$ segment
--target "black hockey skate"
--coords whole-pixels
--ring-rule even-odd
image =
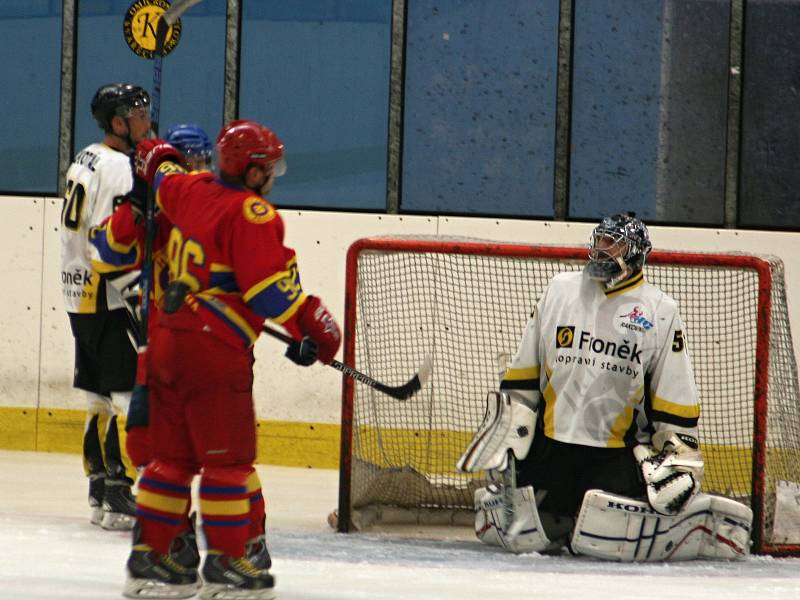
[[[256,568],[247,558],[235,558],[210,549],[201,572],[205,583],[199,597],[205,600],[271,600],[275,597],[274,578],[267,570]]]
[[[254,566],[259,569],[268,570],[272,564],[270,555],[267,548],[265,535],[263,534],[248,541],[245,548],[245,555],[248,561]]]
[[[89,475],[89,483],[88,502],[90,509],[90,522],[95,525],[101,525],[104,516],[103,503],[105,492],[105,473],[93,473]]]
[[[131,484],[125,479],[105,479],[105,493],[102,506],[104,513],[101,525],[103,529],[112,530],[131,530],[135,522],[135,515],[136,503],[131,491]]]
[[[169,553],[173,560],[182,566],[186,568],[197,570],[200,562],[200,556],[197,543],[196,526],[196,516],[193,512],[189,519],[190,528],[185,531],[175,538],[170,546]]]
[[[123,592],[124,596],[129,598],[178,599],[193,597],[201,586],[196,569],[186,568],[177,563],[169,554],[160,554],[146,545],[135,545],[127,561],[127,578]]]

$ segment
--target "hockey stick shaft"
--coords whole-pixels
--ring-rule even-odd
[[[151,114],[152,130],[158,136],[160,120],[160,102],[164,46],[169,28],[176,23],[181,16],[188,9],[202,0],[175,0],[157,22],[155,46],[153,58],[153,87],[151,99]]]
[[[148,341],[148,329],[154,268],[153,252],[156,233],[155,214],[155,191],[150,187],[147,194],[145,209],[145,222],[144,253],[141,274],[141,300],[140,309],[136,382],[133,392],[126,422],[126,431],[135,426],[146,425],[149,419],[148,413],[146,356]],[[151,129],[157,137],[159,131],[163,56],[166,39],[169,30],[186,10],[202,0],[175,0],[157,22],[156,31],[155,48],[153,58],[153,84],[151,94]]]
[[[513,498],[515,489],[517,488],[516,467],[516,461],[513,451],[509,449],[507,452],[507,469],[502,473],[503,481],[503,508],[505,512],[508,525],[507,536],[507,540],[512,541],[519,535],[524,522],[515,515]]]
[[[169,30],[188,9],[202,0],[175,0],[157,22],[156,31],[155,48],[153,58],[153,83],[151,97],[151,128],[155,135],[159,134],[162,73],[164,47]],[[156,233],[155,216],[155,196],[152,186],[148,192],[145,210],[145,229],[144,252],[141,279],[142,296],[141,305],[140,330],[141,352],[146,348],[148,340],[148,326],[153,278],[153,246]]]
[[[420,370],[406,384],[399,386],[391,386],[384,384],[357,370],[334,359],[328,365],[359,382],[399,400],[406,400],[418,392],[427,380],[430,370],[429,361],[427,357]],[[288,345],[294,342],[292,337],[265,325],[262,330],[268,335],[280,340]]]

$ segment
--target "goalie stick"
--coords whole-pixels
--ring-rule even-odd
[[[419,391],[429,378],[432,368],[430,356],[426,355],[422,365],[415,375],[405,384],[398,386],[390,386],[382,383],[357,370],[334,359],[327,365],[360,382],[398,400],[406,400]],[[295,341],[292,337],[265,325],[262,329],[266,334],[282,341],[288,345]]]

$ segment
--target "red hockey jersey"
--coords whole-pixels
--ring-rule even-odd
[[[155,180],[156,200],[162,214],[171,225],[166,243],[166,255],[170,281],[178,280],[188,285],[190,292],[180,310],[170,315],[159,312],[158,324],[169,328],[209,330],[227,342],[248,347],[255,343],[265,318],[282,325],[295,337],[300,337],[293,318],[308,296],[302,290],[295,251],[284,246],[284,226],[281,217],[271,204],[250,190],[225,183],[209,172],[185,173],[173,163],[167,162],[160,166]]]
[[[123,202],[103,223],[89,230],[90,252],[92,268],[100,273],[136,270],[141,269],[144,253],[144,239],[145,233],[144,220],[134,211],[130,202]],[[156,218],[156,236],[153,247],[154,277],[151,300],[155,302],[151,307],[157,307],[160,302],[168,283],[168,274],[164,250],[171,225],[160,213]]]

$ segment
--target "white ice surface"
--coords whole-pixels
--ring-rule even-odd
[[[742,562],[698,562],[649,565],[622,565],[572,557],[514,556],[478,544],[468,530],[397,528],[389,532],[341,535],[331,531],[325,517],[337,502],[338,473],[331,471],[258,466],[267,500],[269,537],[279,600],[524,600],[718,600],[800,600],[800,560],[754,557]],[[124,580],[124,565],[129,549],[129,534],[104,531],[89,524],[85,495],[87,487],[78,455],[0,451],[0,600],[68,600],[119,599]]]

